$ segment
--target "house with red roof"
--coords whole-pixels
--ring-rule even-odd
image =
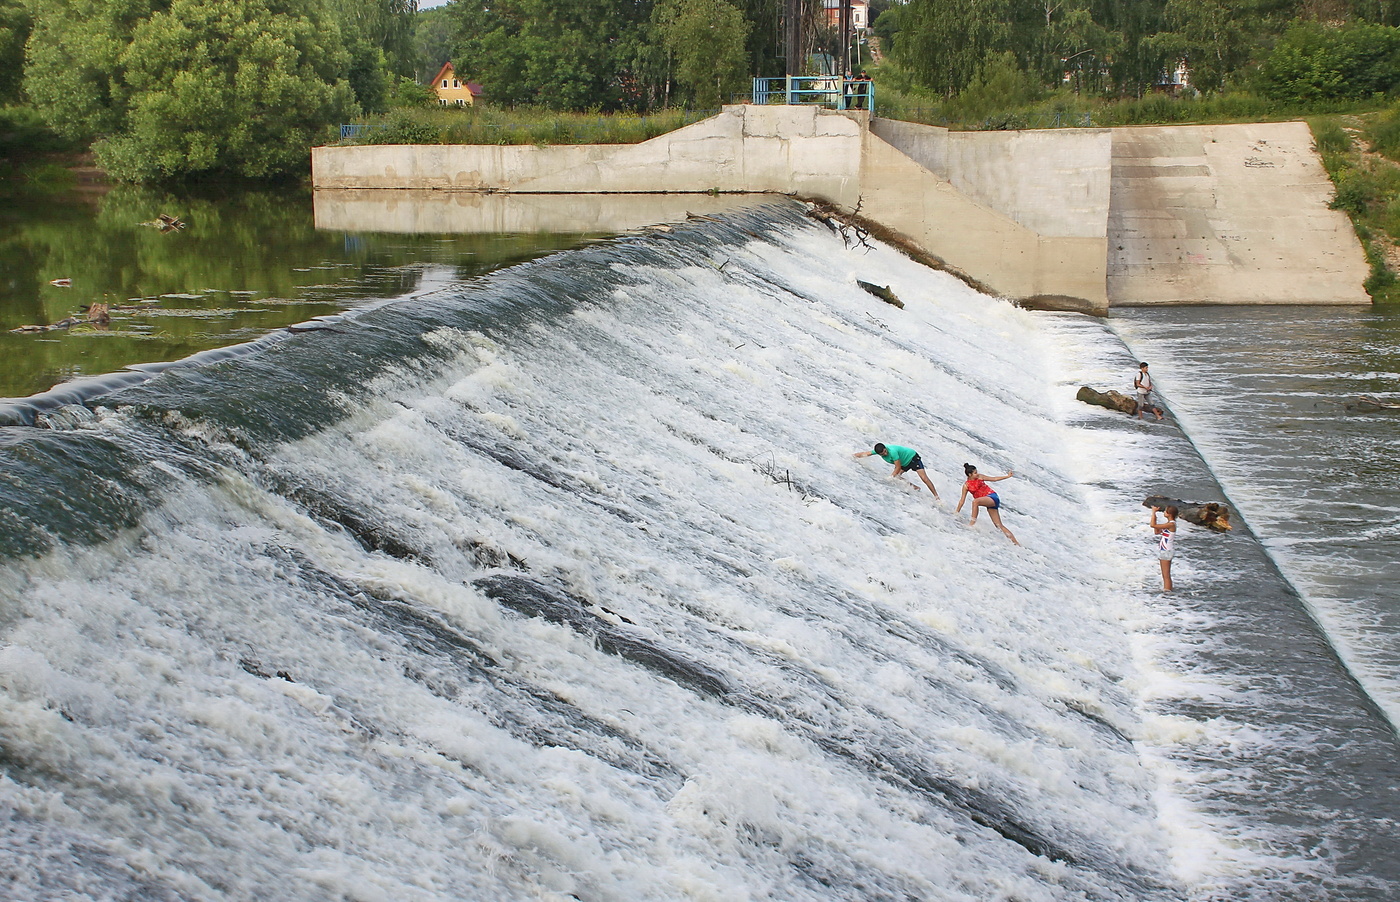
[[[455,71],[453,64],[449,61],[443,65],[431,83],[441,105],[473,106],[476,98],[484,91],[481,85],[460,78]]]

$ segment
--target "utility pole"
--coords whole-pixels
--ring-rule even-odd
[[[839,31],[841,46],[840,57],[841,76],[845,79],[850,79],[853,73],[851,64],[850,51],[852,24],[852,17],[851,0],[839,0]]]
[[[786,61],[786,73],[790,78],[802,75],[801,45],[803,0],[786,0],[784,22]]]

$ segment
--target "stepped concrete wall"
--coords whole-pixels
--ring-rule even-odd
[[[1347,215],[1328,208],[1334,189],[1313,148],[1311,132],[1304,122],[1115,129],[1109,222],[1108,293],[1114,305],[1249,304],[1291,303],[1342,304],[1371,302],[1362,286],[1370,270]]]
[[[1331,192],[1303,125],[1215,126],[1199,133],[1175,129],[1087,129],[965,133],[808,106],[744,106],[727,107],[715,117],[637,145],[559,146],[377,146],[314,148],[312,181],[318,189],[407,188],[540,195],[771,193],[814,199],[858,212],[894,238],[994,293],[1037,305],[1104,313],[1111,304],[1188,303],[1364,303],[1365,259],[1344,215],[1325,208]]]

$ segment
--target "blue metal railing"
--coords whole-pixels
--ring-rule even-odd
[[[352,138],[356,138],[366,131],[373,129],[384,129],[388,128],[388,124],[376,123],[368,124],[340,124],[340,135],[341,139]]]
[[[845,79],[840,76],[793,76],[753,79],[752,99],[755,104],[816,104],[839,110],[856,109],[874,111],[874,83],[866,79]]]

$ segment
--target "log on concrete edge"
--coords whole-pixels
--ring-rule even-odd
[[[1189,502],[1158,495],[1146,497],[1143,503],[1144,508],[1158,507],[1164,509],[1169,506],[1177,506],[1179,518],[1184,519],[1196,525],[1219,531],[1227,531],[1231,529],[1230,517],[1231,513],[1228,506],[1219,502]]]
[[[1076,394],[1076,399],[1082,402],[1096,405],[1128,414],[1135,414],[1137,410],[1137,403],[1135,399],[1116,391],[1100,392],[1088,386],[1082,386]]]

